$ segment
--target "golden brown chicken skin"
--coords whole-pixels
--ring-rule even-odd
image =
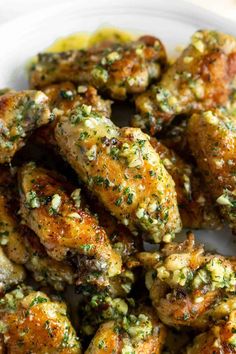
[[[15,153],[24,145],[27,137],[31,134],[33,130],[41,126],[50,122],[52,118],[52,116],[48,107],[48,98],[42,91],[27,91],[10,92],[0,96],[0,163],[5,163],[10,162]]]
[[[83,269],[85,273],[83,279],[86,281],[103,282],[107,276],[110,277],[119,274],[121,270],[121,257],[112,248],[108,238],[104,229],[99,226],[96,218],[87,210],[80,207],[80,194],[77,195],[77,189],[73,192],[67,182],[57,175],[42,168],[38,168],[32,163],[23,166],[19,172],[19,182],[21,197],[21,215],[24,221],[37,235],[44,246],[49,256],[58,261],[63,261],[69,258],[73,258],[79,267],[80,277]]]
[[[164,125],[169,124],[176,115],[183,114],[190,114],[226,104],[234,87],[233,82],[236,72],[236,41],[234,37],[229,35],[214,31],[203,30],[195,33],[191,40],[191,44],[187,47],[176,61],[166,72],[159,83],[151,87],[151,89],[137,97],[136,101],[137,115],[133,120],[133,125],[147,129],[153,135],[161,129]]]
[[[91,105],[93,110],[101,113],[110,118],[111,112],[111,103],[113,102],[107,99],[103,99],[98,93],[96,89],[92,86],[86,85],[81,85],[77,86],[71,82],[61,82],[63,83],[49,85],[43,88],[43,91],[47,96],[49,100],[49,105],[51,109],[57,108],[62,111],[65,115],[77,106],[84,104]]]
[[[101,325],[95,335],[85,353],[88,354],[120,354],[124,353],[147,354],[160,354],[165,340],[166,332],[164,327],[158,320],[152,309],[148,308],[144,308],[136,315],[132,314],[128,315],[121,319],[114,321],[108,321]]]
[[[236,314],[234,310],[230,315],[228,320],[222,321],[215,325],[207,332],[205,332],[195,337],[193,344],[186,349],[186,354],[200,354],[198,353],[207,354],[232,354],[236,353],[236,322],[235,318]]]
[[[83,84],[87,83],[96,87],[99,91],[106,92],[111,98],[122,100],[126,98],[128,94],[139,93],[145,91],[151,81],[160,77],[161,70],[166,64],[166,55],[165,50],[160,40],[151,36],[143,36],[136,41],[125,43],[102,43],[98,46],[85,50],[72,51],[57,53],[43,53],[38,55],[37,63],[32,65],[29,74],[30,87],[41,88],[53,83],[67,81],[71,81],[77,84]]]
[[[81,347],[79,341],[67,315],[67,309],[65,303],[50,299],[45,293],[38,291],[33,291],[32,289],[24,287],[15,290],[5,295],[0,304],[1,314],[0,316],[1,330],[3,336],[5,349],[7,353],[12,354],[24,353],[51,354],[63,353],[64,354],[81,354]]]
[[[22,227],[20,224],[20,220],[17,214],[19,207],[19,203],[18,199],[16,178],[14,169],[11,170],[2,166],[0,169],[0,243],[4,249],[8,258],[12,261],[18,264],[24,264],[28,258],[28,254],[25,248],[23,241]]]
[[[55,128],[55,137],[60,149],[60,153],[64,156],[91,191],[118,220],[136,234],[140,230],[144,231],[149,239],[157,243],[167,234],[173,234],[181,230],[181,223],[177,206],[176,194],[173,181],[161,162],[160,158],[150,144],[148,136],[139,129],[131,128],[118,128],[108,119],[91,111],[91,107],[83,105],[74,111],[67,117],[62,117]]]
[[[205,253],[202,245],[195,245],[193,234],[189,234],[187,240],[182,243],[171,243],[165,246],[159,255],[154,254],[152,258],[150,254],[146,255],[141,253],[138,257],[151,270],[147,272],[146,279],[146,285],[150,292],[150,297],[161,321],[169,326],[180,327],[191,327],[195,329],[204,329],[209,327],[214,321],[228,316],[235,307],[236,303],[235,291],[236,287],[236,281],[235,264],[225,257],[215,254],[211,254]]]
[[[200,171],[204,177],[207,187],[211,194],[213,201],[217,203],[220,208],[222,214],[229,223],[230,227],[236,231],[236,118],[231,117],[218,110],[216,111],[207,111],[203,113],[193,115],[188,123],[187,135],[190,148],[197,162]]]
[[[46,94],[49,100],[49,105],[55,116],[54,121],[49,124],[45,126],[40,127],[35,133],[33,137],[38,142],[52,147],[56,149],[57,145],[54,136],[54,131],[57,120],[61,115],[68,115],[70,111],[74,109],[78,106],[84,104],[91,106],[93,111],[99,112],[110,118],[111,113],[111,101],[103,99],[98,95],[97,91],[94,87],[86,85],[82,85],[77,87],[71,82],[62,82],[64,83],[54,84],[50,85],[43,88],[44,93]]]
[[[194,167],[190,164],[186,162],[174,152],[174,150],[169,149],[154,138],[151,138],[150,142],[159,155],[165,167],[172,177],[175,183],[178,205],[182,222],[184,228],[199,229],[197,228],[214,229],[220,228],[221,224],[217,211],[212,204],[211,199],[207,192],[202,185],[202,182],[199,175]]]
[[[62,290],[66,284],[72,284],[75,280],[75,275],[71,267],[63,262],[59,262],[49,257],[44,248],[40,243],[38,237],[29,229],[24,225],[21,224],[21,220],[17,214],[19,207],[19,198],[17,192],[17,180],[14,172],[2,167],[0,171],[0,242],[9,260],[15,263],[24,265],[30,272],[34,279],[44,285],[49,284],[57,290]]]
[[[22,241],[23,240],[22,235],[21,228],[19,224],[20,220],[15,218],[10,208],[9,203],[6,197],[0,194],[0,243],[4,248],[9,258],[13,261],[19,264],[24,264],[28,256]]]

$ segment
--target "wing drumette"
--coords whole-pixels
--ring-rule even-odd
[[[215,321],[229,315],[234,308],[236,300],[235,294],[236,282],[235,264],[228,259],[220,255],[205,253],[202,245],[195,245],[193,234],[189,234],[187,240],[182,243],[171,243],[165,246],[160,254],[142,253],[137,257],[150,269],[146,276],[146,284],[150,292],[150,295],[153,305],[156,309],[159,317],[165,324],[176,327],[190,327],[198,329],[203,329],[208,328]]]
[[[233,310],[228,319],[220,322],[212,326],[209,331],[203,333],[195,337],[193,344],[187,348],[187,354],[200,354],[198,353],[205,354],[232,354],[236,352],[236,322],[235,318],[236,314]]]
[[[6,93],[0,96],[0,163],[10,162],[15,153],[24,145],[26,139],[32,132],[35,129],[50,122],[52,117],[48,105],[48,98],[43,92],[39,91],[22,91],[18,92],[12,91]]]
[[[67,309],[65,303],[50,299],[45,293],[38,291],[34,291],[30,288],[26,287],[22,287],[11,292],[5,295],[0,304],[1,316],[1,327],[3,339],[3,347],[9,353],[19,354],[26,353],[32,353],[43,354],[47,353],[52,354],[60,353],[65,354],[81,354],[81,347],[79,341],[67,315]]]
[[[144,231],[153,242],[160,242],[165,234],[173,234],[181,230],[181,223],[177,206],[176,195],[174,187],[174,182],[162,164],[159,156],[152,147],[146,134],[142,133],[140,129],[130,128],[118,128],[108,119],[103,116],[91,111],[91,107],[84,105],[76,108],[68,117],[62,117],[56,125],[55,137],[63,156],[68,161],[91,191],[117,219],[135,233],[139,230]]]
[[[128,353],[143,354],[141,353],[150,354],[154,354],[152,353],[160,354],[165,340],[166,332],[164,327],[158,320],[155,314],[151,308],[140,308],[136,314],[130,314],[119,319],[105,322],[100,326],[88,348],[85,352],[87,354],[117,354]]]
[[[172,177],[175,183],[178,205],[182,222],[184,228],[199,229],[199,228],[216,229],[221,227],[221,222],[216,208],[212,203],[211,197],[208,194],[207,189],[202,186],[202,182],[199,173],[195,167],[181,158],[181,157],[176,154],[174,150],[168,148],[154,138],[151,138],[150,142],[160,156],[165,167]]]
[[[187,134],[189,145],[198,165],[198,167],[204,178],[208,189],[214,203],[217,203],[220,207],[221,212],[228,222],[233,230],[236,230],[236,117],[231,117],[219,110],[214,111],[209,111],[193,115],[188,123]]]
[[[70,188],[69,184],[54,173],[41,168],[37,168],[34,164],[30,163],[21,168],[19,175],[19,180],[21,196],[21,214],[25,222],[37,235],[44,246],[49,256],[58,261],[62,261],[70,259],[76,263],[79,268],[81,278],[85,281],[93,281],[97,283],[105,281],[104,278],[114,276],[120,273],[121,269],[121,258],[112,248],[106,233],[104,229],[98,225],[97,219],[87,210],[80,207],[80,196]]]
[[[133,120],[133,125],[146,129],[153,135],[160,130],[165,125],[169,124],[176,115],[183,114],[190,114],[226,104],[233,89],[233,82],[236,72],[236,42],[235,37],[218,32],[205,30],[196,32],[193,36],[190,44],[172,66],[166,72],[159,83],[151,87],[151,89],[136,98],[136,106],[138,113]]]
[[[106,93],[111,97],[117,99],[124,99],[128,96],[126,95],[145,91],[150,82],[160,77],[161,70],[166,64],[166,54],[163,46],[159,39],[151,36],[144,36],[135,41],[121,44],[117,43],[103,43],[99,46],[86,50],[71,51],[59,53],[43,53],[38,55],[38,59],[36,63],[32,65],[29,75],[29,79],[31,87],[42,88],[52,83],[56,83],[66,81],[71,81],[78,84],[83,84],[87,83]]]

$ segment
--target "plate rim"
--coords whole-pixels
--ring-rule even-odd
[[[109,10],[133,9],[137,11],[139,9],[153,9],[160,12],[160,14],[168,13],[175,17],[183,17],[190,20],[185,22],[188,22],[194,24],[198,22],[202,22],[209,23],[210,26],[215,24],[221,28],[226,27],[226,32],[236,35],[235,22],[233,20],[215,13],[196,4],[183,0],[178,0],[177,4],[175,0],[165,0],[165,3],[161,0],[145,0],[145,4],[143,4],[143,0],[129,0],[128,4],[126,0],[109,0],[109,7],[108,4],[108,0],[91,0],[86,4],[76,0],[70,0],[66,3],[57,5],[53,4],[48,7],[38,10],[34,10],[24,15],[21,15],[2,24],[0,24],[0,36],[5,35],[5,33],[10,33],[12,28],[25,27],[25,24],[29,24],[33,21],[34,23],[56,15],[70,8],[80,8],[81,11],[98,10],[111,9]],[[227,28],[230,28],[229,32]],[[3,50],[4,48],[4,42],[3,44]]]

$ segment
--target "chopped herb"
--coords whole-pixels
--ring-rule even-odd
[[[54,334],[53,336],[53,331],[50,325],[50,321],[48,320],[46,320],[45,323],[45,328],[47,331],[50,337],[53,338]]]
[[[116,206],[120,206],[122,202],[122,198],[121,197],[117,199],[115,203]]]
[[[105,348],[105,344],[104,340],[100,340],[98,344],[98,348],[100,349],[104,349]]]
[[[128,194],[130,192],[130,188],[128,187],[125,188],[123,194],[124,192],[124,195]]]
[[[7,231],[3,231],[1,232],[0,230],[0,237],[3,236],[9,236],[9,232]]]
[[[97,185],[102,185],[104,181],[104,178],[101,176],[96,176],[93,178],[93,182]]]
[[[110,151],[110,156],[111,156],[113,160],[118,160],[119,156],[119,154],[120,150],[116,147],[112,147]]]
[[[69,338],[69,334],[70,328],[69,326],[66,326],[64,332],[63,339],[62,337],[61,345],[63,348],[68,347]]]
[[[144,146],[146,142],[146,140],[144,140],[138,139],[138,143],[141,148],[144,147]]]
[[[79,140],[83,141],[84,140],[89,137],[89,133],[85,131],[83,132],[81,132],[79,138]]]
[[[127,204],[131,205],[133,201],[134,195],[133,193],[129,193],[128,196],[127,200]]]
[[[83,245],[81,245],[80,248],[82,248],[85,253],[86,251],[86,253],[90,251],[93,247],[93,245],[87,244]]]
[[[151,177],[155,176],[156,176],[156,175],[155,171],[151,170],[149,172],[150,176],[153,176]]]
[[[30,308],[31,308],[36,305],[39,304],[44,303],[48,301],[48,299],[40,296],[37,296],[37,298],[36,296],[30,304],[27,311],[26,312],[26,316],[30,315],[29,314],[29,312]]]
[[[188,320],[190,317],[190,315],[189,314],[185,312],[183,316],[184,321]]]
[[[97,81],[102,83],[106,83],[108,81],[109,75],[107,71],[108,70],[106,70],[102,67],[98,65],[92,70],[92,72],[91,72],[93,79],[94,77],[95,81]]]
[[[72,100],[74,95],[73,96],[73,92],[70,90],[65,90],[67,91],[62,90],[61,89],[60,94],[63,99],[70,100]]]

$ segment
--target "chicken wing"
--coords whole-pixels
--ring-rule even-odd
[[[45,126],[40,127],[34,134],[33,139],[42,144],[48,145],[56,149],[57,145],[54,136],[54,131],[58,116],[64,115],[68,115],[70,111],[77,107],[79,105],[85,104],[91,106],[92,111],[99,112],[110,118],[111,112],[111,101],[103,99],[98,95],[97,91],[94,87],[85,85],[76,87],[73,83],[69,82],[62,82],[64,83],[50,85],[43,88],[44,93],[46,94],[49,100],[49,105],[55,116],[54,121],[49,124]]]
[[[0,242],[9,260],[15,263],[24,265],[30,272],[34,279],[44,285],[49,284],[57,290],[62,290],[66,284],[72,284],[75,280],[75,275],[71,267],[63,262],[59,262],[49,257],[44,248],[40,243],[36,235],[24,225],[21,224],[21,221],[17,213],[19,209],[19,197],[17,193],[17,182],[14,174],[11,173],[9,169],[1,168],[0,173]]]
[[[200,354],[198,353],[205,354],[232,354],[236,353],[236,320],[235,318],[236,314],[234,310],[230,315],[228,320],[222,321],[215,325],[208,331],[201,334],[195,337],[193,345],[187,348],[186,354]]]
[[[51,121],[52,116],[48,107],[48,100],[45,94],[39,91],[29,91],[11,92],[7,93],[0,96],[0,163],[10,162],[15,153],[23,146],[27,137],[31,134],[34,129]]]
[[[3,336],[5,349],[7,353],[16,354],[29,353],[46,354],[44,353],[53,354],[61,353],[66,354],[81,354],[81,347],[79,341],[67,315],[67,311],[65,303],[50,299],[45,293],[38,291],[34,291],[30,288],[23,287],[6,294],[0,303],[0,308],[1,314],[0,318],[1,328],[0,330]]]
[[[22,266],[14,263],[7,257],[2,247],[0,245],[0,296],[1,296],[7,291],[13,287],[23,282],[25,278],[26,275],[24,270]]]
[[[149,239],[157,243],[161,241],[166,234],[173,234],[181,230],[181,223],[177,206],[176,194],[173,181],[161,162],[160,158],[150,144],[148,136],[139,129],[131,128],[119,128],[112,123],[112,121],[99,114],[92,112],[90,106],[82,105],[75,110],[67,117],[62,117],[57,124],[55,130],[55,137],[63,156],[68,161],[91,191],[118,220],[136,234],[140,230],[144,231]]]
[[[191,39],[191,44],[187,47],[176,61],[166,72],[159,83],[151,87],[151,89],[136,98],[136,106],[138,113],[133,120],[133,125],[137,127],[144,127],[153,135],[157,132],[162,129],[163,125],[169,124],[176,115],[183,114],[189,114],[209,109],[226,104],[232,91],[235,86],[233,82],[236,72],[236,42],[235,37],[218,32],[205,30],[196,32]]]
[[[198,114],[194,114],[190,119],[187,130],[187,135],[190,148],[197,162],[199,169],[204,177],[207,187],[211,194],[214,203],[216,202],[220,207],[221,213],[228,221],[231,228],[236,231],[236,118],[227,116],[219,110],[214,111],[208,111]]]
[[[19,181],[21,197],[21,214],[24,221],[37,235],[40,239],[41,243],[45,246],[48,255],[58,261],[63,261],[71,259],[72,263],[74,261],[79,269],[79,276],[85,281],[99,283],[105,282],[106,277],[111,277],[120,273],[121,269],[121,257],[112,248],[108,238],[104,229],[99,226],[96,218],[87,210],[80,207],[80,195],[76,189],[73,194],[68,183],[60,177],[51,172],[41,168],[37,168],[32,162],[22,167],[19,173]]]
[[[87,51],[83,50],[72,51],[57,53],[45,53],[39,54],[37,62],[32,65],[29,72],[30,87],[42,88],[52,83],[56,83],[66,81],[71,81],[78,84],[83,84],[87,83],[92,85],[103,92],[106,92],[110,97],[122,100],[126,98],[128,94],[131,94],[145,91],[150,82],[160,77],[161,70],[166,64],[166,55],[164,47],[159,39],[151,36],[143,36],[136,41],[125,43],[101,43],[101,45],[88,49]]]
[[[131,314],[126,316],[122,319],[111,321],[107,321],[100,326],[88,348],[85,352],[85,354],[117,354],[128,353],[143,354],[141,353],[150,354],[160,354],[165,340],[166,332],[164,326],[159,322],[151,308],[142,308],[138,314]]]
[[[23,242],[22,229],[21,231],[20,221],[17,214],[19,207],[15,175],[9,169],[1,167],[0,172],[0,243],[4,249],[7,256],[10,260],[18,264],[25,264],[28,258],[28,254]]]
[[[221,222],[217,210],[212,203],[211,198],[202,185],[199,174],[193,166],[186,162],[173,151],[165,146],[154,138],[151,138],[150,142],[157,152],[162,160],[165,167],[172,177],[174,181],[177,194],[177,200],[183,227],[195,229],[201,228],[210,229],[215,229],[220,228]]]
[[[150,295],[153,305],[156,309],[159,317],[165,324],[176,327],[190,327],[203,330],[211,325],[215,321],[227,317],[235,307],[236,301],[235,293],[236,285],[236,281],[235,264],[225,257],[215,254],[204,253],[204,248],[200,245],[195,245],[194,236],[190,233],[186,241],[182,243],[173,243],[167,244],[159,255],[154,257],[154,262],[150,260],[150,253],[146,259],[142,253],[139,255],[139,259],[150,269],[147,273],[146,278],[146,285],[150,291]],[[155,266],[152,265],[156,262]]]

